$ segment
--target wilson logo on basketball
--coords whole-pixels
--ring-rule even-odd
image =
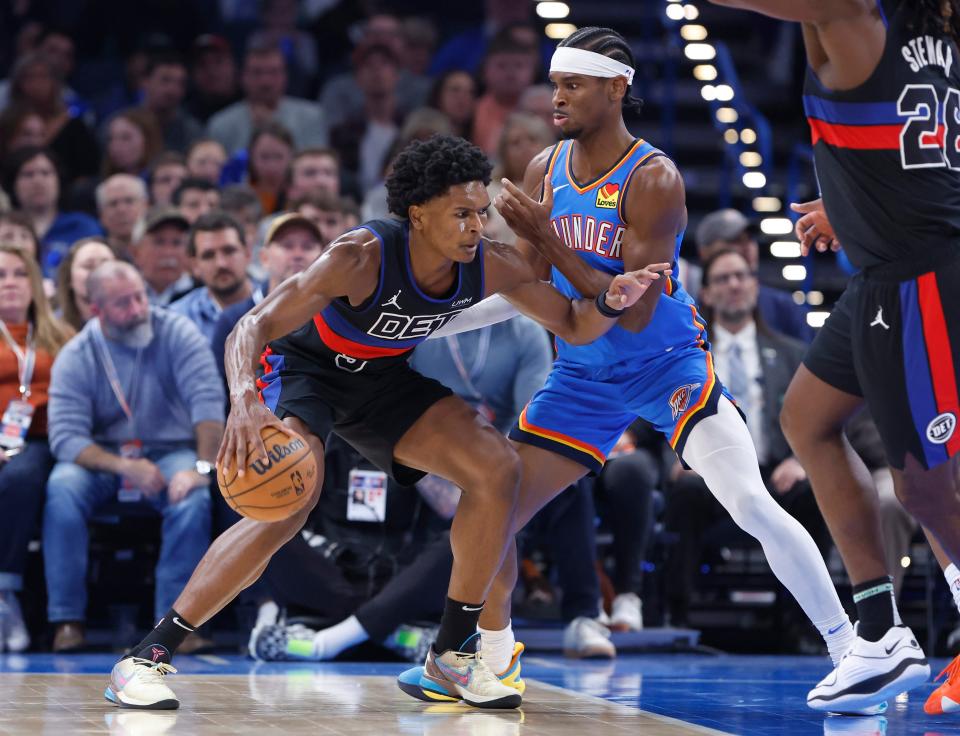
[[[668,402],[671,408],[674,421],[685,412],[688,407],[689,403],[694,391],[702,385],[699,383],[683,385],[676,389],[671,396]]]
[[[620,186],[615,183],[608,182],[601,187],[598,191],[596,201],[596,207],[601,208],[616,209],[618,204]]]
[[[929,423],[926,431],[927,439],[934,444],[944,444],[948,442],[953,435],[956,428],[957,420],[956,416],[950,412],[946,412],[937,416]]]
[[[255,473],[262,476],[277,462],[299,450],[303,449],[305,445],[303,441],[299,439],[293,439],[287,445],[274,444],[267,454],[267,461],[258,460],[249,466]]]

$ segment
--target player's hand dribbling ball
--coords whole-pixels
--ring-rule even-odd
[[[285,433],[274,427],[262,427],[261,437],[267,450],[267,459],[259,458],[259,449],[249,452],[245,473],[240,475],[233,463],[220,463],[217,472],[219,488],[229,506],[242,515],[255,520],[270,522],[286,519],[300,511],[308,502],[318,476],[316,459],[305,439],[289,428]]]

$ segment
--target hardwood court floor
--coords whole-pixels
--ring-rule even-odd
[[[180,711],[163,713],[120,710],[103,700],[103,690],[113,657],[109,655],[0,655],[0,734],[125,734],[141,736],[168,734],[344,735],[491,736],[599,736],[610,733],[655,736],[710,734],[861,736],[943,736],[960,733],[960,716],[932,718],[921,712],[930,684],[892,702],[886,717],[860,718],[825,717],[806,708],[804,697],[811,684],[825,673],[826,663],[819,658],[674,655],[622,656],[614,662],[572,662],[559,657],[526,656],[523,671],[529,689],[519,711],[482,712],[459,704],[426,704],[410,699],[397,689],[393,679],[406,666],[399,664],[330,663],[326,664],[276,663],[260,664],[235,656],[178,657],[175,663],[180,671],[169,680],[182,701]]]

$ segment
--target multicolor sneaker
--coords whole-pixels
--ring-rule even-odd
[[[947,679],[930,694],[924,706],[924,711],[931,715],[938,715],[960,711],[960,656],[958,656],[937,676],[936,681],[946,675]]]
[[[122,708],[171,710],[179,708],[179,702],[176,696],[164,682],[165,675],[177,672],[170,664],[131,656],[118,661],[111,672],[110,681],[104,692],[105,699]]]
[[[412,697],[429,702],[462,700],[470,705],[483,708],[516,708],[521,704],[525,683],[520,676],[521,667],[519,659],[524,649],[523,644],[517,643],[510,663],[502,675],[495,675],[483,661],[482,656],[449,651],[437,656],[432,649],[428,652],[425,666],[408,669],[399,676],[397,681],[400,689]]]
[[[258,661],[303,661],[318,660],[314,644],[314,638],[317,632],[301,624],[264,624],[256,626],[252,631],[248,644],[249,656]]]

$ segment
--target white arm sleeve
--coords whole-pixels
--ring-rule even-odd
[[[519,314],[517,310],[505,299],[499,294],[495,294],[467,309],[441,328],[430,335],[427,339],[432,339],[446,337],[502,322]]]

